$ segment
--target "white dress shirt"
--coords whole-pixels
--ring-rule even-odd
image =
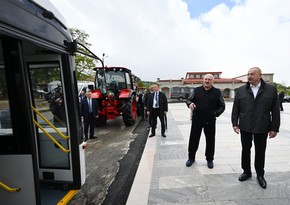
[[[250,87],[254,95],[254,98],[256,98],[258,91],[261,85],[261,81],[257,86],[250,84]]]

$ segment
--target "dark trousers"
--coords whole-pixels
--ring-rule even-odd
[[[189,159],[191,159],[195,160],[195,155],[198,149],[202,130],[203,129],[205,135],[206,143],[206,148],[205,152],[206,160],[210,161],[214,160],[215,144],[215,143],[216,121],[214,120],[211,122],[203,123],[193,120],[192,121],[190,136],[188,148],[188,155]]]
[[[254,138],[255,152],[255,160],[254,164],[257,175],[258,176],[264,176],[265,155],[267,140],[268,133],[258,134],[241,131],[242,154],[241,165],[242,163],[242,168],[246,174],[251,174],[251,152],[252,142]]]
[[[147,113],[147,111],[149,110],[145,109],[145,119],[147,120],[148,118],[149,123],[149,127],[152,127],[152,112],[149,116]]]
[[[144,119],[144,113],[145,115],[144,109],[144,105],[140,105],[140,109],[139,107],[140,111],[140,115],[142,119],[143,121]]]
[[[93,113],[90,113],[87,118],[84,119],[84,132],[85,138],[88,138],[88,131],[90,131],[90,135],[89,135],[90,137],[94,136],[95,120],[94,115],[93,117]]]
[[[165,132],[165,128],[164,113],[161,113],[159,108],[153,108],[152,111],[153,112],[149,115],[153,115],[151,117],[152,122],[151,127],[152,125],[152,131],[151,129],[152,134],[156,135],[155,134],[155,131],[157,123],[157,117],[159,117],[161,124],[161,134],[164,134]],[[149,118],[149,124],[150,122],[150,116]]]
[[[282,101],[278,102],[280,103],[280,110],[283,111],[284,110],[283,107],[283,102]]]

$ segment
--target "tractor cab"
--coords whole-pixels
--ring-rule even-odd
[[[133,78],[134,78],[131,72],[128,68],[120,67],[98,67],[94,69],[96,72],[95,85],[95,89],[92,93],[92,98],[96,98],[98,102],[99,116],[98,124],[105,124],[107,120],[114,119],[118,116],[122,115],[125,125],[131,125],[135,123],[136,117],[136,92],[134,88]]]

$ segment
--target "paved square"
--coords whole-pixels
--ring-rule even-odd
[[[198,151],[196,155],[196,162],[189,168],[184,165],[187,159],[187,148],[191,124],[189,110],[184,103],[169,103],[167,138],[163,138],[160,133],[160,128],[158,127],[156,132],[156,136],[148,139],[129,197],[127,201],[127,205],[143,205],[147,204],[152,205],[170,204],[211,205],[223,204],[232,205],[250,205],[254,204],[261,205],[290,205],[290,125],[290,103],[284,103],[284,112],[281,112],[281,122],[280,131],[276,138],[268,140],[266,155],[265,174],[265,178],[268,184],[267,189],[263,189],[258,185],[254,168],[254,145],[252,149],[252,167],[253,177],[249,180],[242,182],[238,181],[238,177],[242,172],[240,165],[241,147],[240,140],[240,136],[233,132],[231,124],[231,116],[232,102],[226,102],[226,110],[217,120],[216,145],[214,165],[214,169],[208,169],[205,158],[205,138],[203,134],[202,135]]]

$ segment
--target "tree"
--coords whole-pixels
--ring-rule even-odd
[[[76,77],[78,81],[93,81],[94,79],[94,73],[92,69],[97,66],[96,65],[95,59],[94,59],[82,54],[76,53],[75,55],[76,73]],[[82,44],[88,48],[92,45],[89,43],[88,42],[89,35],[83,31],[76,28],[70,28],[70,31],[73,39]],[[89,54],[89,52],[85,49],[82,47],[78,45],[78,49],[83,52]]]

